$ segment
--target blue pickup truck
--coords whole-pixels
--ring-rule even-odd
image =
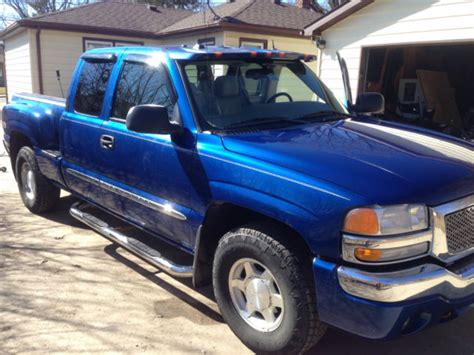
[[[383,96],[367,93],[359,96],[355,105],[345,108],[305,64],[315,57],[286,51],[218,47],[181,47],[161,48],[110,48],[87,51],[79,59],[66,100],[34,94],[16,94],[3,111],[4,144],[7,148],[23,202],[33,214],[52,210],[64,189],[79,199],[71,206],[70,214],[111,240],[172,275],[192,278],[195,288],[211,284],[222,316],[236,335],[251,349],[260,353],[303,353],[319,341],[328,325],[371,339],[388,339],[421,331],[428,326],[453,319],[470,308],[474,302],[474,147],[471,143],[428,130],[385,121],[368,114],[383,111]],[[173,258],[153,244],[154,239],[183,254],[184,258]],[[124,224],[140,233],[128,233]]]

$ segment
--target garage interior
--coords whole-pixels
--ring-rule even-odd
[[[363,49],[361,70],[359,92],[378,92],[383,94],[386,101],[385,118],[405,123],[412,124],[436,130],[474,142],[474,44],[450,44],[448,45],[430,45],[375,47]]]

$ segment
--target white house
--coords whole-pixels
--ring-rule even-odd
[[[103,2],[95,2],[63,11],[19,20],[0,33],[0,38],[5,42],[7,89],[9,97],[18,92],[32,92],[55,96],[65,95],[78,57],[86,50],[91,48],[113,46],[140,45],[154,46],[163,45],[199,44],[275,48],[319,55],[310,37],[306,37],[300,32],[303,27],[315,21],[321,14],[313,9],[308,0],[300,1],[294,6],[284,3],[279,0],[228,0],[215,8],[213,13],[208,10],[200,13],[171,9],[162,7],[111,1]],[[61,74],[62,92],[56,74],[58,70]]]
[[[358,93],[373,91],[382,92],[386,98],[387,114],[406,120],[416,119],[417,115],[428,115],[434,112],[435,120],[448,124],[459,125],[461,120],[473,120],[474,112],[474,0],[352,0],[330,13],[320,18],[305,28],[305,35],[312,35],[323,49],[319,64],[320,75],[324,82],[340,97],[344,97],[344,93],[340,67],[337,56],[338,51],[346,62],[354,100]],[[416,112],[421,109],[424,113]]]

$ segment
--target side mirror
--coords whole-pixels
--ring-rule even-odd
[[[383,113],[385,108],[385,102],[383,94],[372,92],[368,93],[362,93],[357,97],[356,104],[352,107],[352,111],[359,113]]]
[[[170,122],[168,112],[164,106],[151,104],[146,104],[142,105],[138,105],[131,108],[128,112],[126,118],[126,126],[131,131],[142,133],[161,134],[170,134],[178,132],[181,130],[181,126],[175,123]]]

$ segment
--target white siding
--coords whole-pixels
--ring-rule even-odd
[[[363,47],[390,45],[448,43],[474,41],[474,0],[375,0],[374,3],[353,14],[344,20],[323,32],[323,37],[327,42],[326,48],[322,54],[320,71],[322,80],[335,92],[338,97],[343,97],[343,88],[340,70],[335,51],[340,51],[347,63],[354,98],[357,92],[359,75],[361,51]]]
[[[83,38],[89,38],[130,42],[142,42],[147,46],[170,45],[178,45],[185,44],[191,46],[197,43],[198,39],[214,37],[217,45],[230,45],[239,46],[239,37],[260,38],[267,39],[270,46],[274,42],[276,47],[283,50],[290,50],[307,53],[317,54],[317,49],[309,39],[301,39],[233,32],[212,32],[208,34],[191,35],[160,40],[152,40],[135,38],[52,30],[42,30],[40,34],[43,87],[43,94],[54,96],[62,96],[56,74],[56,70],[60,70],[62,87],[66,96],[74,69],[78,58],[83,52]],[[6,39],[5,44],[8,91],[10,97],[16,92],[40,92],[39,83],[39,75],[36,44],[36,30],[25,30],[20,33]],[[315,63],[310,63],[315,71]]]
[[[19,92],[32,92],[33,88],[31,63],[30,48],[30,36],[28,30],[25,30],[5,40],[5,65],[7,76],[7,87],[9,98],[11,100],[12,95]]]
[[[61,80],[64,91],[64,95],[67,95],[67,91],[78,58],[83,52],[83,38],[89,38],[130,42],[143,42],[145,46],[172,45],[178,45],[185,44],[193,46],[199,38],[215,37],[217,46],[223,44],[223,33],[214,33],[207,35],[189,36],[163,40],[142,39],[138,38],[111,36],[96,34],[47,30],[41,31],[41,44],[42,62],[43,84],[44,94],[54,96],[60,96],[60,90],[56,75],[56,70],[60,69],[61,75]],[[35,87],[35,91],[40,90]],[[33,70],[36,75],[37,71]]]
[[[61,76],[61,80],[65,95],[66,97],[70,82],[78,57],[83,53],[83,38],[89,38],[120,41],[143,42],[144,45],[153,46],[158,45],[159,41],[136,38],[112,36],[73,32],[45,30],[41,32],[41,50],[42,60],[43,88],[44,94],[54,96],[61,96],[60,90],[56,75],[56,70],[60,70]]]

